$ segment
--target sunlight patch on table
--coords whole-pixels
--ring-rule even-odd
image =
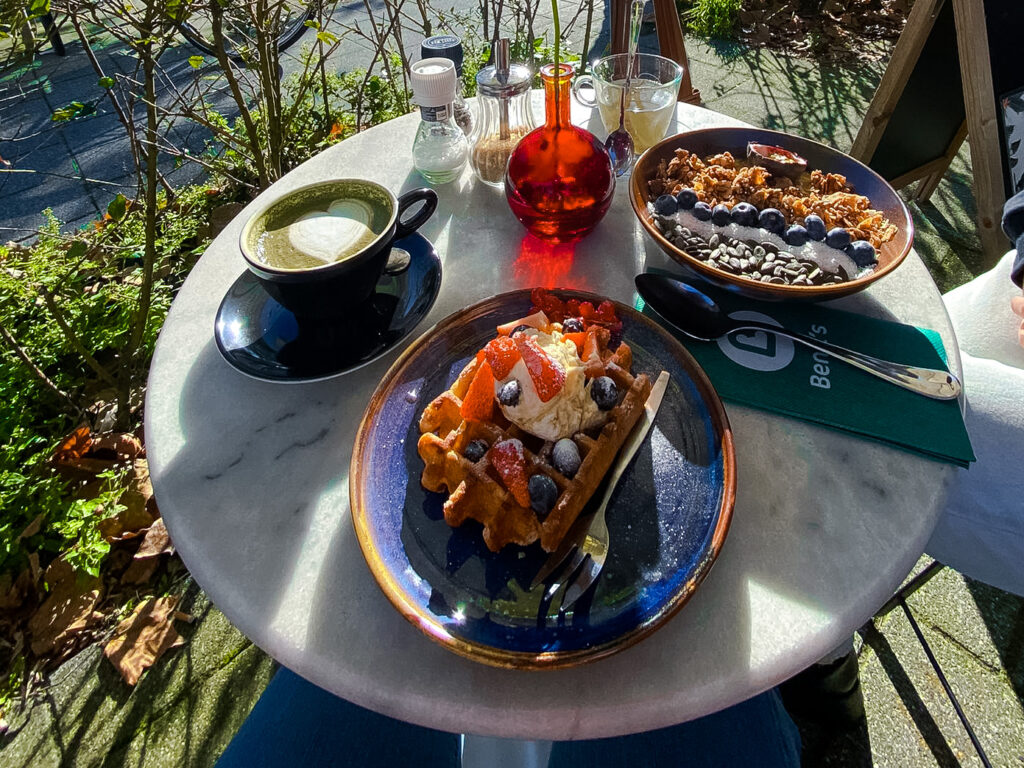
[[[750,630],[750,665],[752,669],[763,668],[778,659],[799,651],[801,639],[825,631],[829,623],[829,615],[822,612],[792,596],[780,594],[770,587],[751,579],[747,583],[747,595]]]
[[[338,477],[325,488],[314,509],[307,529],[294,561],[291,575],[281,593],[275,614],[270,622],[271,632],[296,648],[306,648],[311,607],[314,603],[325,562],[335,551],[336,537],[351,534],[351,523],[346,519],[349,514],[348,471],[340,468]]]

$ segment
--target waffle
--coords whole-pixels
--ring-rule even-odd
[[[588,377],[606,375],[615,382],[619,395],[617,404],[609,410],[604,426],[571,435],[580,452],[581,464],[573,479],[567,477],[554,468],[551,458],[554,442],[540,439],[508,421],[496,406],[491,422],[466,421],[459,415],[462,402],[481,362],[479,355],[468,363],[450,389],[437,396],[424,410],[419,425],[418,451],[425,464],[420,482],[430,491],[450,493],[444,505],[445,522],[456,528],[469,518],[483,524],[483,539],[490,550],[499,551],[508,544],[529,545],[539,540],[543,550],[554,552],[600,483],[642,412],[652,386],[646,375],[631,375],[632,352],[625,342],[613,352],[608,348],[608,333],[599,338],[600,365],[592,359],[587,366]],[[559,489],[556,503],[547,515],[540,517],[528,506],[521,506],[503,483],[491,462],[491,447],[512,437],[523,444],[526,476],[542,473],[550,477]],[[476,463],[463,455],[467,444],[481,438],[490,448]]]

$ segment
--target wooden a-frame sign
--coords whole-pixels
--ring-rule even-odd
[[[980,237],[987,260],[993,263],[1009,246],[1000,229],[1001,210],[1007,196],[997,98],[1009,83],[1024,86],[1024,58],[990,48],[990,42],[1000,45],[1004,40],[990,40],[993,25],[1010,17],[1024,20],[1024,3],[1019,0],[916,0],[851,150],[851,155],[875,169],[898,189],[921,180],[914,198],[922,202],[930,197],[965,138],[969,136]],[[994,70],[1001,87],[1000,94],[994,91]],[[1017,36],[1024,32],[1024,27],[1014,24]],[[997,14],[986,23],[986,12]]]

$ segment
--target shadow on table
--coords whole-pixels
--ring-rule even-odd
[[[164,483],[177,489],[175,514],[166,516],[169,530],[188,567],[231,620],[250,636],[263,636],[265,628],[289,613],[292,596],[301,588],[302,570],[316,556],[324,526],[334,527],[342,519],[337,513],[324,514],[325,498],[347,506],[346,481],[352,434],[339,425],[359,422],[365,405],[365,397],[346,397],[352,392],[336,380],[295,386],[262,382],[243,376],[223,361],[211,340],[203,347],[184,382],[179,418],[185,443],[162,469],[156,491]],[[386,368],[380,360],[363,371],[383,373]],[[253,412],[253,402],[271,403],[265,410]],[[374,373],[347,380],[368,382]],[[245,604],[247,613],[239,616],[236,606]]]

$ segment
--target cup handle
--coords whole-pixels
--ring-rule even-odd
[[[580,88],[587,87],[596,92],[592,76],[588,74],[584,74],[577,77],[572,84],[572,92],[577,101],[584,106],[594,109],[597,105],[596,99],[589,100],[581,95]]]
[[[398,212],[396,229],[394,239],[400,239],[411,235],[431,217],[435,211],[438,203],[438,197],[435,191],[429,188],[419,188],[405,193],[398,198]],[[403,220],[403,215],[409,208],[422,201],[424,205],[408,220]]]

